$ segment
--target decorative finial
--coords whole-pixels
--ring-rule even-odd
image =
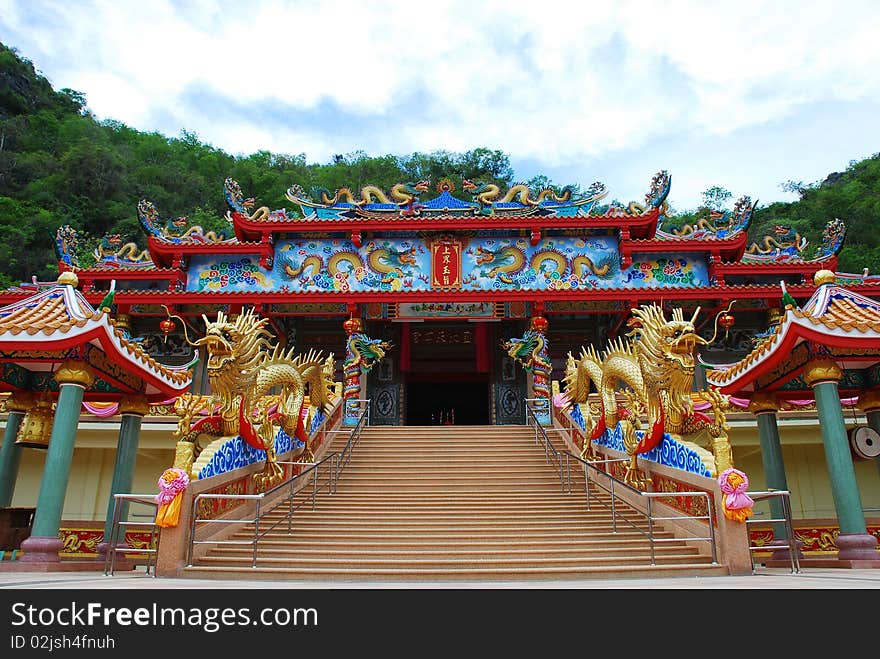
[[[63,285],[69,285],[75,288],[78,286],[78,277],[73,271],[67,270],[60,274],[57,280],[57,283]]]
[[[816,272],[813,279],[816,286],[821,286],[821,285],[834,283],[836,280],[836,276],[834,272],[827,269],[823,269]]]

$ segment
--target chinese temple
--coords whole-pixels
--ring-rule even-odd
[[[76,272],[83,296],[96,304],[115,286],[114,313],[150,353],[170,364],[190,361],[193,349],[180,338],[183,329],[198,337],[203,313],[236,314],[248,306],[267,318],[280,343],[335,354],[341,363],[346,351],[346,319],[358,318],[364,333],[393,347],[379,368],[373,369],[355,395],[372,400],[372,424],[431,424],[455,416],[456,424],[506,424],[524,421],[523,399],[534,393],[534,382],[502,347],[504,342],[527,331],[533,318],[541,318],[549,368],[539,389],[562,374],[566,355],[588,344],[602,345],[625,331],[630,310],[647,301],[699,313],[700,330],[710,335],[713,317],[735,300],[729,333],[706,350],[725,358],[744,353],[780,306],[780,280],[794,297],[808,298],[814,289],[811,277],[820,269],[834,270],[846,229],[838,219],[829,222],[822,242],[808,258],[805,239],[786,227],[752,245],[746,237],[755,204],[746,196],[732,210],[688,226],[674,226],[665,213],[672,177],[662,171],[655,176],[643,201],[621,206],[599,206],[608,190],[596,182],[584,192],[539,190],[516,184],[504,193],[494,184],[465,180],[397,184],[388,192],[369,185],[356,194],[347,189],[303,191],[294,185],[286,192],[293,209],[270,210],[245,197],[235,180],[225,181],[229,232],[206,232],[182,218],[165,219],[149,200],[141,200],[137,211],[146,236],[145,248],[105,235],[90,268],[80,268],[76,232],[65,226],[57,234],[58,268]],[[869,276],[854,282],[867,296],[880,292],[880,282]],[[0,292],[0,303],[11,303],[31,292],[26,289]],[[184,327],[159,329],[171,314],[186,322]]]
[[[547,401],[543,422],[552,425],[551,403],[572,357],[589,345],[601,349],[639,329],[633,310],[649,306],[690,319],[701,340],[693,387],[720,386],[746,415],[754,392],[724,368],[754,370],[762,357],[753,351],[792,314],[786,303],[810,300],[826,279],[815,279],[821,271],[863,299],[880,299],[880,275],[837,273],[837,258],[845,237],[845,223],[831,218],[815,247],[789,226],[777,226],[773,234],[754,241],[747,236],[756,205],[745,195],[729,210],[684,226],[666,213],[672,177],[662,170],[649,182],[643,200],[608,204],[605,185],[534,190],[521,183],[504,190],[490,182],[453,179],[400,183],[390,188],[286,190],[291,207],[272,210],[247,197],[235,180],[226,179],[223,190],[229,206],[224,231],[207,231],[183,218],[165,218],[149,199],[136,205],[145,240],[125,243],[119,236],[105,235],[93,255],[94,263],[84,267],[79,238],[70,226],[59,227],[56,238],[59,273],[75,273],[79,298],[97,308],[107,304],[120,337],[166,369],[193,366],[190,393],[205,394],[208,388],[207,362],[193,338],[205,336],[208,319],[219,314],[231,319],[255,313],[283,348],[336,358],[331,381],[342,382],[343,414],[351,425],[356,403],[369,402],[370,425],[520,425],[526,423],[528,401]],[[0,306],[13,306],[55,286],[34,281],[0,292]],[[756,425],[752,418],[732,428],[731,445]],[[760,472],[761,456],[738,455],[751,473]],[[787,401],[799,404],[813,394],[793,389]],[[799,510],[802,517],[815,517],[818,506]],[[815,412],[808,422],[818,438]],[[853,533],[866,534],[864,522]],[[100,398],[91,409],[100,414]]]

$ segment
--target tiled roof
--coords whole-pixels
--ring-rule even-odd
[[[88,342],[103,335],[106,340],[101,342],[105,350],[109,347],[119,355],[129,369],[162,381],[167,392],[184,390],[192,379],[188,370],[170,368],[160,363],[143,350],[139,345],[128,340],[103,310],[95,311],[81,293],[71,286],[62,284],[0,309],[0,350],[6,344],[23,340],[33,342],[35,349],[38,345],[50,350],[53,341],[66,339],[72,336],[89,334]]]
[[[826,284],[819,287],[801,309],[788,304],[782,319],[771,334],[767,337],[739,362],[722,368],[710,369],[706,372],[707,379],[712,385],[723,386],[742,379],[741,387],[751,381],[742,377],[752,371],[755,378],[770,365],[780,361],[789,354],[794,345],[802,340],[807,332],[827,335],[829,343],[837,345],[844,343],[855,348],[880,343],[880,302],[833,284]],[[880,361],[880,346],[876,356]]]

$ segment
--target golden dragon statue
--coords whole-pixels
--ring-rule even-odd
[[[193,342],[186,338],[190,345],[204,347],[207,352],[207,369],[211,390],[210,400],[200,397],[184,400],[176,407],[180,420],[175,436],[178,440],[178,451],[174,466],[191,471],[199,437],[206,434],[226,440],[239,436],[253,447],[266,451],[265,469],[254,477],[261,488],[270,487],[284,478],[284,471],[277,461],[274,441],[279,428],[292,438],[305,442],[300,460],[310,462],[313,458],[302,408],[307,392],[310,407],[324,411],[334,400],[332,354],[326,359],[313,351],[294,357],[293,348],[286,350],[272,343],[273,336],[266,328],[269,319],[259,317],[249,308],[233,320],[220,311],[215,322],[203,315],[206,329],[205,336]],[[193,416],[206,407],[212,414],[192,423]]]
[[[362,206],[374,203],[404,205],[410,204],[417,200],[420,194],[428,190],[430,186],[430,180],[422,180],[417,182],[398,183],[392,186],[389,197],[382,188],[374,185],[365,185],[360,190],[358,199],[349,187],[338,188],[332,195],[327,188],[316,186],[312,188],[312,194],[322,205],[333,206],[339,203],[347,203],[357,206]]]
[[[124,242],[121,234],[105,234],[100,240],[94,250],[93,255],[98,262],[115,262],[148,263],[152,261],[150,254],[148,250],[139,248],[135,242]]]
[[[582,348],[579,360],[568,354],[565,377],[566,393],[571,403],[587,403],[592,381],[599,392],[599,413],[594,420],[591,413],[586,414],[586,438],[582,454],[585,459],[595,458],[591,442],[622,423],[623,444],[629,459],[624,480],[635,487],[643,487],[647,484],[639,476],[636,457],[657,447],[666,433],[695,451],[714,476],[733,465],[724,408],[727,399],[715,388],[692,392],[696,346],[712,343],[715,337],[708,341],[697,335],[694,323],[699,313],[699,307],[690,320],[685,319],[680,308],[674,309],[671,319],[667,319],[661,306],[650,304],[632,310],[632,330],[627,334],[628,340],[621,338],[611,342],[601,356],[593,346]],[[714,419],[694,408],[694,401],[706,401],[713,411]],[[707,439],[711,444],[711,451],[696,443]],[[647,419],[648,428],[642,433],[642,417]],[[717,328],[719,312],[715,319],[715,335]]]
[[[569,201],[572,196],[572,186],[565,186],[559,194],[551,187],[541,188],[536,197],[532,197],[532,192],[529,186],[523,183],[518,183],[510,187],[500,199],[501,192],[499,186],[493,183],[488,183],[480,181],[474,181],[464,178],[463,183],[463,189],[469,191],[481,206],[488,206],[494,203],[509,203],[516,200],[524,206],[537,206],[549,198],[560,203]]]

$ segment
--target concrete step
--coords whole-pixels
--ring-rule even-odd
[[[183,576],[198,578],[234,579],[245,576],[249,579],[282,580],[350,581],[399,583],[414,582],[452,582],[545,581],[607,579],[636,579],[693,576],[725,576],[730,573],[724,565],[697,563],[681,563],[674,565],[655,565],[634,563],[630,565],[530,566],[505,567],[473,565],[443,568],[362,568],[327,566],[305,568],[301,566],[270,567],[230,566],[195,566],[183,568]]]
[[[301,502],[289,523],[285,504],[270,510],[261,518],[256,567],[252,567],[254,526],[246,523],[225,538],[234,544],[211,545],[206,554],[184,571],[187,576],[232,578],[243,573],[254,579],[277,579],[404,582],[417,581],[584,579],[617,576],[646,576],[666,574],[726,574],[726,568],[712,563],[702,547],[698,549],[674,537],[671,531],[655,523],[653,552],[647,536],[648,524],[639,514],[624,512],[631,524],[620,517],[612,521],[608,495],[597,490],[587,509],[582,469],[574,462],[571,469],[572,492],[565,491],[554,463],[548,461],[544,447],[536,443],[533,429],[520,426],[429,427],[373,427],[365,429],[341,475],[335,494],[320,494],[314,506]],[[327,446],[327,451],[341,451],[348,438],[340,433]]]

